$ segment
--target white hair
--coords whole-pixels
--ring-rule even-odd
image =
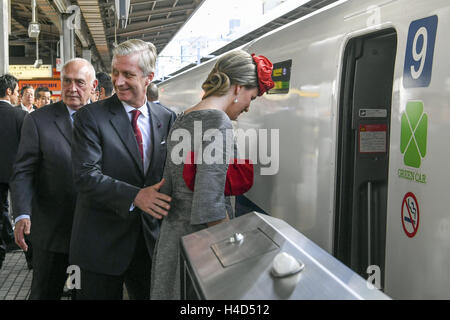
[[[61,78],[63,78],[65,70],[68,65],[74,62],[84,62],[88,68],[89,73],[91,80],[91,84],[93,84],[96,79],[96,73],[94,68],[91,63],[87,60],[86,59],[77,57],[69,60],[63,65],[61,72]]]
[[[146,42],[139,39],[130,39],[120,44],[115,48],[113,50],[113,62],[116,56],[125,56],[137,53],[139,53],[139,59],[138,64],[145,77],[146,76],[155,71],[155,66],[157,54],[156,47],[150,42]]]

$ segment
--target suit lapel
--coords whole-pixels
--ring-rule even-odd
[[[71,122],[69,113],[64,103],[60,102],[57,108],[55,108],[55,119],[54,121],[57,127],[61,133],[70,145],[71,145],[72,137],[72,124]]]
[[[110,110],[112,114],[110,121],[120,138],[122,142],[125,146],[130,154],[133,160],[143,175],[144,171],[143,165],[137,143],[130,121],[122,104],[115,94],[111,99],[112,99]]]
[[[148,102],[147,105],[149,112],[150,116],[151,130],[151,141],[152,139],[151,146],[152,150],[150,160],[149,167],[147,171],[147,177],[151,176],[152,169],[152,165],[157,161],[160,154],[160,146],[162,138],[162,127],[160,119],[157,112],[156,113],[156,108],[152,108],[152,104]]]

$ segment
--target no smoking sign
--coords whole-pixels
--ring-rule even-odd
[[[412,192],[408,192],[404,197],[402,202],[402,206],[401,215],[403,229],[407,236],[411,238],[415,236],[418,230],[420,217],[418,202],[415,196]]]

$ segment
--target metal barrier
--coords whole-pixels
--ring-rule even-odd
[[[228,300],[301,299],[391,299],[386,295],[372,286],[364,279],[282,220],[253,212],[232,220],[183,237],[181,241],[181,290],[183,299],[205,299],[209,300],[224,299]],[[281,261],[274,270],[274,258]],[[282,273],[289,273],[285,277]]]

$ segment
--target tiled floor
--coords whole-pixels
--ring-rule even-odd
[[[27,300],[30,293],[32,277],[33,272],[27,268],[25,256],[22,250],[16,250],[18,251],[7,252],[3,266],[0,270],[0,300]],[[124,285],[124,300],[128,300],[128,294]],[[61,300],[70,300],[68,296],[63,296]]]
[[[24,254],[21,250],[11,252],[7,253],[2,269],[0,269],[0,300],[23,300],[27,299],[30,292],[32,276],[32,270],[28,270]]]

